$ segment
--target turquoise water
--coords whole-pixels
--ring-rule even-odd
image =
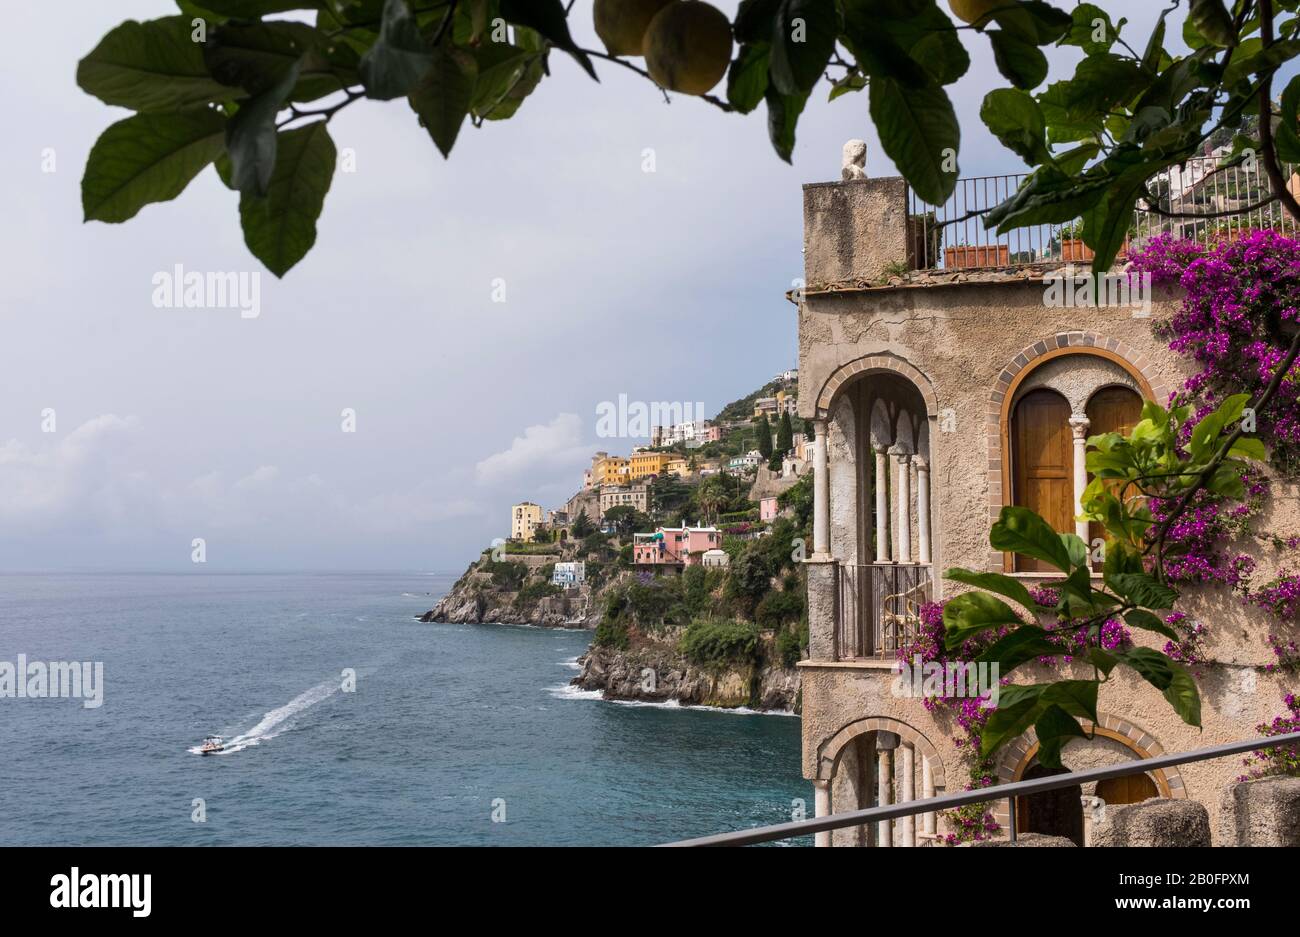
[[[182,844],[637,845],[788,820],[797,798],[811,811],[812,789],[800,776],[798,718],[615,704],[572,693],[566,687],[590,634],[520,627],[424,624],[414,621],[451,584],[451,576],[400,573],[247,575],[0,575],[0,661],[103,661],[104,705],[89,710],[73,699],[0,699],[0,844]],[[225,735],[231,751],[206,758],[189,751],[208,733]],[[345,668],[356,672],[355,692],[340,690]]]

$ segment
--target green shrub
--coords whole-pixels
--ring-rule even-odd
[[[781,591],[773,590],[768,592],[758,604],[755,610],[755,621],[762,629],[779,630],[784,625],[798,621],[804,610],[804,599],[802,591]]]
[[[625,650],[629,647],[630,641],[627,626],[617,618],[613,619],[606,617],[598,624],[594,634],[593,644],[603,647]]]
[[[785,629],[778,633],[776,641],[776,653],[784,667],[794,667],[806,652],[808,641],[808,628],[806,622],[801,622],[798,626]]]
[[[692,622],[683,635],[680,642],[680,650],[691,661],[704,667],[720,667],[730,664],[740,664],[757,662],[760,644],[758,629],[754,623],[735,620],[703,618]]]
[[[520,589],[515,599],[516,605],[520,605],[553,595],[559,594],[562,590],[557,586],[553,585],[548,579],[530,583]]]
[[[481,567],[482,571],[490,573],[493,586],[499,589],[510,591],[518,590],[526,577],[527,571],[523,564],[506,561],[488,561]]]

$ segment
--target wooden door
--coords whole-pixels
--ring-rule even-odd
[[[1135,774],[1126,776],[1104,780],[1098,783],[1095,794],[1109,805],[1131,804],[1140,803],[1146,800],[1160,796],[1157,786],[1147,774]]]
[[[1068,838],[1081,848],[1084,844],[1084,820],[1082,804],[1082,789],[1079,784],[1065,788],[1016,797],[1016,830],[1018,834],[1031,832]],[[1024,774],[1020,780],[1028,780],[1068,773],[1069,768],[1047,769],[1035,762]]]
[[[1086,415],[1089,420],[1088,436],[1093,436],[1113,432],[1129,434],[1140,420],[1143,403],[1142,398],[1134,391],[1125,387],[1109,387],[1098,391],[1089,401],[1086,407]],[[1104,540],[1106,535],[1104,528],[1100,523],[1093,521],[1089,527],[1090,550],[1098,539]],[[1095,567],[1100,568],[1100,564],[1093,563]]]
[[[1034,390],[1025,395],[1017,404],[1013,416],[1013,460],[1014,480],[1013,503],[1034,510],[1058,532],[1071,532],[1073,528],[1073,455],[1069,404],[1060,394],[1049,390]],[[1051,570],[1050,566],[1033,558],[1017,555],[1014,568],[1021,571]]]

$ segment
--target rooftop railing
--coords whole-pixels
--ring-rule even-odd
[[[1135,760],[1116,765],[1073,772],[975,790],[833,814],[827,816],[680,841],[663,845],[678,847],[755,845],[933,812],[950,810],[966,805],[1008,799],[1010,804],[1009,839],[1016,841],[1016,798],[1185,764],[1194,763],[1280,746],[1300,744],[1300,731],[1272,737],[1260,737],[1184,752]]]
[[[984,213],[1014,195],[1028,174],[1022,173],[961,178],[952,196],[941,205],[929,205],[909,190],[909,250],[913,270],[950,272],[1004,268],[1040,263],[1089,263],[1094,253],[1081,240],[1081,225],[1077,221],[1061,225],[1037,225],[998,234],[984,226]],[[1270,200],[1273,190],[1262,167],[1246,163],[1224,166],[1218,157],[1196,157],[1156,175],[1148,185],[1157,202],[1138,202],[1120,260],[1163,233],[1205,244],[1252,228],[1272,228],[1294,236],[1300,226],[1276,199]],[[1283,167],[1291,194],[1300,196],[1300,174],[1290,165]]]

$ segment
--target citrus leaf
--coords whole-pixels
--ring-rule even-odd
[[[260,198],[246,193],[241,196],[240,213],[246,245],[277,277],[281,277],[309,251],[316,239],[316,224],[332,180],[336,161],[336,149],[323,120],[308,125],[279,133],[276,161],[266,197]]]
[[[115,223],[128,220],[147,204],[171,200],[181,193],[192,179],[222,152],[226,120],[219,113],[206,107],[172,114],[137,114],[116,123],[105,130],[90,152],[81,184],[84,219]]]
[[[208,72],[201,45],[195,41],[190,17],[171,16],[145,22],[127,21],[110,31],[78,65],[77,84],[81,89],[107,103],[142,112],[179,110],[202,104],[219,102],[233,97],[231,89],[214,79]]]

